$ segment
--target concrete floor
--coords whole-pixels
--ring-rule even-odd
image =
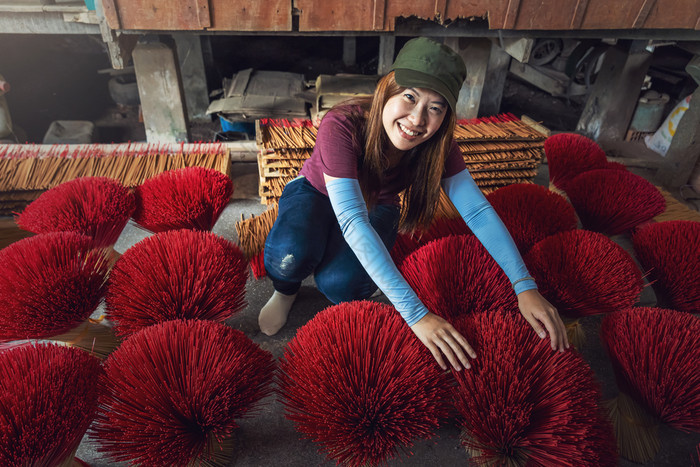
[[[291,467],[332,466],[310,441],[301,439],[291,422],[284,418],[282,403],[273,395],[263,401],[264,405],[255,416],[240,422],[240,428],[236,434],[236,451],[233,466],[287,466]],[[242,331],[254,341],[277,357],[282,356],[286,345],[298,329],[318,312],[331,304],[314,286],[312,279],[307,279],[301,289],[286,326],[273,338],[260,333],[257,324],[257,314],[273,291],[269,279],[251,280],[247,284],[248,307],[227,322],[233,327]],[[467,464],[467,455],[459,444],[459,429],[447,422],[437,433],[436,438],[417,442],[412,450],[413,456],[402,455],[388,464],[391,466],[454,466]],[[234,197],[214,229],[215,233],[235,241],[235,223],[241,216],[260,213],[265,209],[257,196],[257,168],[255,163],[235,163],[233,174],[235,188]],[[588,340],[581,352],[600,380],[605,398],[614,397],[617,392],[611,366],[598,337],[601,317],[591,317],[582,321]],[[663,426],[660,430],[662,450],[648,466],[689,466],[700,440],[700,434],[685,434]],[[121,465],[102,458],[95,450],[95,445],[85,439],[76,456],[95,467]],[[144,237],[141,230],[129,225],[117,244],[117,251],[122,250]],[[650,306],[656,302],[652,291],[648,286],[641,297],[641,305]],[[536,182],[546,183],[547,178],[545,165]],[[619,465],[625,467],[637,465],[621,458]],[[631,247],[625,238],[615,238],[626,248]]]

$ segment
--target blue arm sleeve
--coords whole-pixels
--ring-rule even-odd
[[[502,269],[514,286],[514,290],[517,295],[524,291],[537,288],[535,281],[530,276],[519,252],[513,240],[505,226],[476,184],[466,169],[451,177],[443,179],[442,185],[451,200],[468,226]]]
[[[340,178],[327,181],[326,186],[331,204],[345,239],[368,274],[396,308],[410,327],[426,315],[428,311],[397,269],[387,249],[370,223],[367,208],[364,201],[359,183],[356,179]]]

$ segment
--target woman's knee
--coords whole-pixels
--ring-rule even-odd
[[[315,276],[317,288],[331,301],[336,304],[349,301],[366,299],[372,295],[377,287],[366,275],[366,273],[358,274],[348,274],[341,272],[330,274],[326,273]]]
[[[264,263],[266,271],[270,276],[280,280],[289,281],[301,281],[312,273],[319,261],[310,254],[305,254],[297,249],[291,249],[284,251],[268,251],[267,247],[264,254]]]

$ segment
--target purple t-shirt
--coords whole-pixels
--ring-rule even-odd
[[[364,150],[362,139],[362,128],[358,128],[342,111],[331,110],[324,116],[318,130],[315,146],[312,155],[304,164],[300,172],[317,190],[327,195],[323,174],[338,178],[358,178],[358,169],[360,157]],[[400,178],[400,170],[395,167],[386,171],[383,178],[377,204],[398,204],[398,194],[404,187],[404,183]],[[446,158],[443,178],[451,177],[465,169],[466,165],[457,144],[453,141],[450,151]],[[346,107],[347,110],[360,112],[360,108]]]

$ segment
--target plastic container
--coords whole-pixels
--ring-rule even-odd
[[[658,129],[664,115],[665,108],[669,101],[669,96],[666,94],[660,94],[654,91],[648,91],[639,100],[630,125],[630,129],[639,132],[653,132]]]
[[[252,136],[255,132],[255,124],[250,122],[233,121],[228,119],[222,115],[219,116],[222,132],[235,132],[246,133]]]

